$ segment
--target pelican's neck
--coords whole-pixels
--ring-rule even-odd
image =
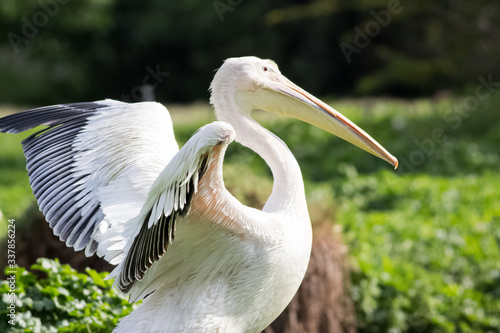
[[[270,168],[274,179],[272,192],[265,205],[263,210],[267,212],[292,211],[298,209],[303,209],[307,212],[302,175],[298,163],[289,149],[284,142],[275,135],[263,127],[252,118],[237,110],[239,106],[232,97],[222,99],[222,103],[214,103],[215,111],[216,115],[219,120],[229,122],[233,127],[236,134],[235,140],[245,146],[251,149],[262,157]]]

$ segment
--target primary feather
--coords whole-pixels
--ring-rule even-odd
[[[104,100],[91,103],[77,103],[51,106],[34,109],[0,119],[0,128],[3,132],[18,133],[42,125],[49,126],[32,135],[23,141],[23,148],[27,161],[27,167],[31,185],[39,205],[55,235],[75,250],[86,249],[86,255],[91,255],[97,251],[100,256],[106,256],[105,250],[98,251],[97,239],[111,227],[120,229],[122,224],[139,213],[151,185],[178,149],[174,136],[169,112],[160,104],[151,102],[131,104],[110,100]],[[115,248],[114,254],[123,250]]]

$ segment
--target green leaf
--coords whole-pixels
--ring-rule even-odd
[[[86,271],[88,275],[92,278],[94,283],[98,286],[103,288],[107,286],[106,285],[103,279],[100,274],[95,271],[95,270],[87,268]]]

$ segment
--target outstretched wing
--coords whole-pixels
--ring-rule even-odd
[[[207,168],[215,153],[223,154],[225,147],[234,139],[234,131],[230,125],[224,122],[214,122],[203,127],[196,133],[190,139],[162,171],[152,186],[140,214],[135,218],[127,222],[127,229],[135,231],[134,235],[125,239],[120,234],[110,237],[106,237],[106,241],[100,242],[99,246],[109,247],[102,252],[113,253],[110,249],[114,247],[122,249],[124,258],[117,257],[119,264],[111,274],[110,278],[117,276],[115,283],[122,292],[129,292],[135,282],[141,280],[152,264],[162,257],[173,240],[177,218],[185,216],[189,210],[192,197],[197,192],[198,182],[207,170]],[[112,263],[113,258],[109,258]]]
[[[178,150],[169,113],[161,104],[150,102],[128,104],[112,100],[105,100],[94,102],[57,105],[38,108],[5,117],[0,120],[0,132],[17,133],[42,125],[49,126],[23,140],[23,148],[27,161],[27,166],[30,183],[40,208],[54,233],[69,246],[79,250],[85,248],[88,256],[96,252],[98,245],[95,238],[107,228],[114,227],[118,228],[131,218],[139,213],[146,198],[150,187],[168,162]],[[106,253],[97,253],[102,256]]]

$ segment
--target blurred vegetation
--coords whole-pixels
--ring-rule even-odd
[[[207,90],[215,69],[219,67],[223,59],[234,56],[252,55],[274,59],[289,78],[318,95],[368,95],[418,96],[434,94],[444,90],[461,91],[481,74],[500,73],[500,25],[496,23],[500,13],[500,3],[495,0],[398,1],[376,0],[351,1],[329,0],[256,2],[219,0],[209,1],[192,0],[180,1],[146,0],[141,2],[130,0],[48,0],[36,1],[21,0],[0,2],[0,30],[4,37],[0,41],[0,102],[35,105],[113,98],[137,101],[141,96],[138,88],[144,81],[155,86],[158,100],[170,102],[208,100]],[[347,58],[341,46],[347,43],[358,50]]]

